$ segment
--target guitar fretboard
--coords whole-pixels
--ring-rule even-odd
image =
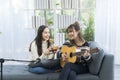
[[[86,49],[82,49],[81,51],[77,52],[72,52],[70,53],[70,57],[78,55],[80,56],[84,54],[86,50]],[[98,52],[98,48],[92,48],[94,49],[87,50],[90,54],[97,52]]]

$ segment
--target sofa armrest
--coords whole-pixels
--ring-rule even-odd
[[[105,55],[102,62],[101,68],[99,72],[99,74],[100,80],[114,80],[114,56],[111,54],[105,54]]]

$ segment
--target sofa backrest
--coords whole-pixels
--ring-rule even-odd
[[[92,62],[88,65],[89,67],[89,72],[93,74],[98,74],[99,71],[101,66],[104,55],[104,50],[99,46],[97,42],[90,41],[88,42],[90,47],[92,48],[96,48],[96,46],[99,50],[97,53],[93,54],[92,55]]]

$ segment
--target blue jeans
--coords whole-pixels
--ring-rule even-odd
[[[47,73],[56,72],[54,70],[43,68],[45,67],[36,67],[32,68],[30,67],[29,66],[28,71],[32,73],[41,74]]]
[[[81,74],[89,72],[88,71],[88,67],[83,65],[81,62],[81,64],[77,64],[69,63],[70,62],[66,63],[60,74],[59,79],[60,80],[77,80],[76,77],[77,74]]]

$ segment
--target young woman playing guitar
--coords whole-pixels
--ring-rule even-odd
[[[76,80],[76,75],[79,74],[87,73],[89,72],[87,64],[89,64],[91,61],[91,54],[86,50],[83,54],[82,56],[77,56],[76,61],[75,63],[67,62],[68,57],[65,52],[62,52],[61,55],[61,59],[67,63],[63,66],[63,67],[59,77],[59,80]],[[77,48],[84,47],[88,46],[89,48],[89,46],[88,42],[85,41],[81,35],[80,27],[78,22],[76,22],[74,23],[70,25],[69,25],[66,31],[67,31],[67,36],[68,34],[69,41],[62,46],[66,46],[64,45],[68,46],[75,46]]]

